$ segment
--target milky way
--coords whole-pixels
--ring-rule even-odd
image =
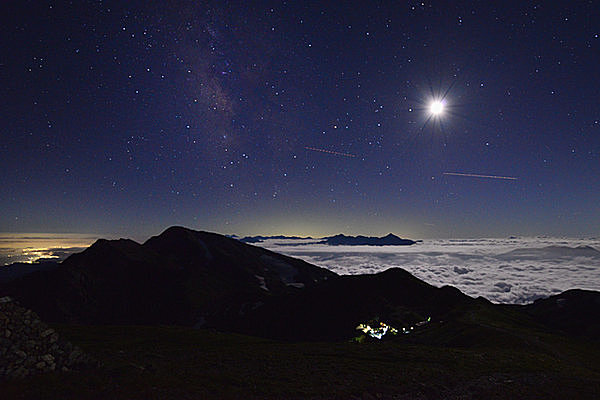
[[[3,3],[0,33],[4,43],[0,66],[3,79],[0,154],[0,232],[105,233],[109,236],[146,237],[175,224],[224,233],[249,234],[384,234],[391,231],[414,237],[448,237],[528,235],[590,235],[598,233],[600,186],[600,68],[599,9],[594,2],[385,2],[348,4],[332,2],[247,2],[43,1]],[[442,173],[447,171],[520,178],[506,186],[493,179],[444,179]],[[444,111],[432,117],[428,106],[434,100],[444,100]]]

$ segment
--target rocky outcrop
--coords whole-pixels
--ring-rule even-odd
[[[36,313],[20,306],[9,297],[1,297],[0,302],[0,379],[12,377],[23,377],[42,372],[53,371],[65,371],[92,366],[96,364],[94,360],[82,352],[79,348],[60,338],[58,333],[40,320]]]

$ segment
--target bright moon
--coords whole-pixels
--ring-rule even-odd
[[[432,115],[437,116],[438,116],[443,113],[444,109],[444,105],[442,101],[436,100],[430,104],[429,110]]]

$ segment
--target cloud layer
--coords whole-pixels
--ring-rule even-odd
[[[511,238],[507,239],[427,240],[412,246],[387,246],[383,247],[361,246],[337,246],[317,245],[293,246],[301,240],[270,240],[258,244],[271,250],[286,254],[329,269],[340,274],[352,274],[375,273],[391,267],[401,267],[427,282],[437,286],[452,285],[471,296],[482,296],[493,302],[523,304],[573,288],[600,290],[600,239],[526,238]]]
[[[412,246],[332,246],[320,244],[309,244],[315,239],[270,239],[258,245],[280,253],[286,254],[329,269],[340,274],[352,274],[375,273],[393,267],[402,267],[422,280],[437,286],[452,285],[471,296],[482,296],[493,302],[523,304],[567,290],[576,288],[600,291],[600,238],[584,239],[542,238],[510,238],[506,239],[459,239],[425,240]],[[38,258],[52,258],[63,259],[71,253],[81,251],[95,240],[95,236],[83,235],[0,235],[0,265],[20,261],[32,261]]]

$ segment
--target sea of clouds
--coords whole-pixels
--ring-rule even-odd
[[[600,238],[582,239],[543,238],[471,239],[431,239],[409,246],[332,246],[321,244],[309,244],[315,240],[295,239],[280,240],[270,239],[256,245],[281,253],[302,259],[313,264],[327,268],[339,274],[356,274],[375,273],[393,267],[401,267],[421,279],[435,286],[453,285],[469,296],[482,296],[495,303],[505,303],[522,304],[575,288],[600,291]]]
[[[453,285],[472,297],[482,296],[493,302],[522,304],[575,288],[600,291],[600,238],[576,239],[537,237],[538,238],[472,239],[428,239],[411,246],[332,246],[314,243],[315,239],[271,239],[255,244],[329,269],[339,274],[355,274],[376,273],[392,267],[403,268],[419,278],[435,286]],[[36,237],[23,235],[18,237],[0,234],[0,266],[14,262],[31,262],[38,258],[50,258],[60,261],[70,254],[81,251],[94,241],[96,237],[80,235],[47,235]]]

